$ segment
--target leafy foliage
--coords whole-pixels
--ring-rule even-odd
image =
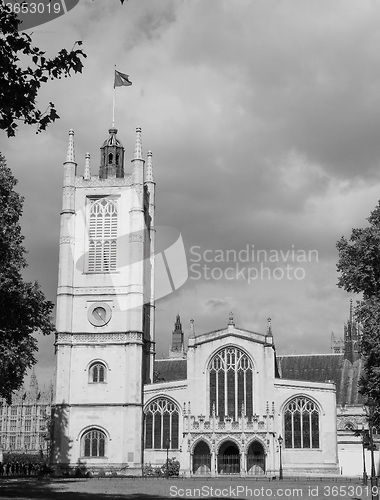
[[[14,136],[17,128],[17,120],[27,124],[37,124],[37,132],[44,131],[49,124],[59,118],[54,105],[51,101],[46,111],[42,112],[37,106],[37,96],[41,85],[51,79],[59,79],[63,76],[70,76],[71,72],[81,73],[83,67],[82,58],[87,56],[79,49],[74,50],[74,47],[82,45],[80,41],[76,42],[71,52],[63,48],[54,58],[47,58],[45,52],[36,47],[32,46],[32,39],[28,34],[18,32],[19,21],[16,16],[6,5],[4,0],[0,0],[0,65],[2,69],[2,77],[0,81],[0,128],[6,130],[8,137]]]
[[[380,422],[380,202],[368,219],[370,224],[367,228],[359,229],[353,229],[349,240],[343,237],[337,242],[339,257],[337,268],[340,275],[337,285],[349,292],[362,293],[362,298],[355,311],[356,317],[361,326],[361,353],[364,359],[364,373],[360,381],[360,391],[364,398],[374,404],[376,421]]]
[[[154,466],[150,463],[148,464],[144,464],[143,469],[143,476],[148,477],[170,477],[179,475],[180,467],[180,463],[174,458],[169,458],[167,462],[161,466]]]
[[[46,335],[54,331],[50,315],[53,308],[53,303],[46,300],[37,282],[24,282],[22,275],[22,269],[26,266],[25,253],[19,220],[22,214],[23,200],[13,189],[17,183],[10,170],[6,165],[5,159],[0,153],[0,381],[0,397],[4,397],[9,404],[11,397],[11,393],[21,387],[26,370],[36,363],[34,354],[37,350],[37,341],[32,335],[36,330]]]

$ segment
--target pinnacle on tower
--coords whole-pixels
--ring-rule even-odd
[[[141,129],[142,128],[138,127],[136,129],[136,138],[134,154],[134,159],[142,159],[142,146]]]
[[[234,320],[233,312],[230,312],[228,325],[233,325],[233,326],[235,325]]]
[[[152,155],[152,151],[148,151],[147,156],[146,174],[145,181],[148,182],[154,182],[153,173]]]
[[[190,336],[191,338],[195,338],[195,334],[194,319],[191,319],[190,322]]]
[[[84,179],[88,180],[91,178],[90,161],[90,153],[87,152],[85,156],[85,160],[84,175]]]
[[[74,140],[74,131],[75,130],[71,129],[69,131],[69,139],[67,153],[66,158],[66,162],[70,162],[75,163],[75,159]]]
[[[273,336],[272,333],[271,322],[271,320],[270,316],[267,320],[267,335],[269,336]]]

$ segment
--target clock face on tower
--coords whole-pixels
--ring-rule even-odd
[[[98,302],[91,305],[88,311],[88,319],[90,323],[94,326],[98,327],[105,326],[110,320],[112,315],[112,311],[109,305],[103,302]]]

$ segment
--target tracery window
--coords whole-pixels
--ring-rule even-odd
[[[145,415],[145,449],[179,449],[179,411],[177,405],[172,401],[166,398],[158,398],[151,402],[144,411]]]
[[[89,378],[90,382],[95,383],[101,383],[105,382],[105,378],[106,370],[105,366],[101,363],[95,363],[90,366],[90,374],[89,372],[90,377]]]
[[[117,200],[107,197],[99,199],[90,199],[89,228],[89,243],[88,266],[88,272],[107,272],[116,270],[117,229]]]
[[[210,412],[215,408],[216,415],[222,420],[227,416],[236,420],[241,414],[243,406],[245,413],[250,418],[253,414],[253,364],[249,356],[237,347],[226,347],[214,355],[209,364],[210,404]]]
[[[84,434],[82,439],[83,455],[86,457],[105,457],[105,448],[106,438],[105,434],[101,431],[96,429],[92,429]]]
[[[305,397],[297,397],[288,402],[284,410],[284,423],[285,445],[286,448],[319,448],[319,411],[316,404],[312,401]]]

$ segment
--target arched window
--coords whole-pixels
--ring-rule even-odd
[[[354,431],[355,429],[355,427],[353,423],[351,422],[347,422],[345,425],[344,429],[348,431]]]
[[[179,411],[177,405],[167,398],[158,398],[150,403],[145,410],[145,449],[179,449]]]
[[[116,200],[107,197],[100,199],[90,199],[89,229],[89,241],[88,272],[107,272],[116,270],[117,227],[117,209]]]
[[[105,448],[106,438],[105,434],[101,431],[96,429],[92,429],[84,434],[82,441],[83,457],[105,457]]]
[[[251,359],[242,351],[235,347],[227,347],[215,354],[211,360],[209,366],[210,402],[210,413],[215,405],[216,414],[222,419],[227,416],[236,420],[241,413],[242,408],[244,405],[245,414],[250,417],[253,415],[253,365]]]
[[[296,397],[287,403],[284,410],[284,423],[285,445],[286,448],[319,448],[319,412],[316,404],[312,401],[305,397]]]
[[[101,363],[97,362],[97,363],[92,364],[89,371],[89,381],[93,383],[102,383],[106,381],[106,367]]]

